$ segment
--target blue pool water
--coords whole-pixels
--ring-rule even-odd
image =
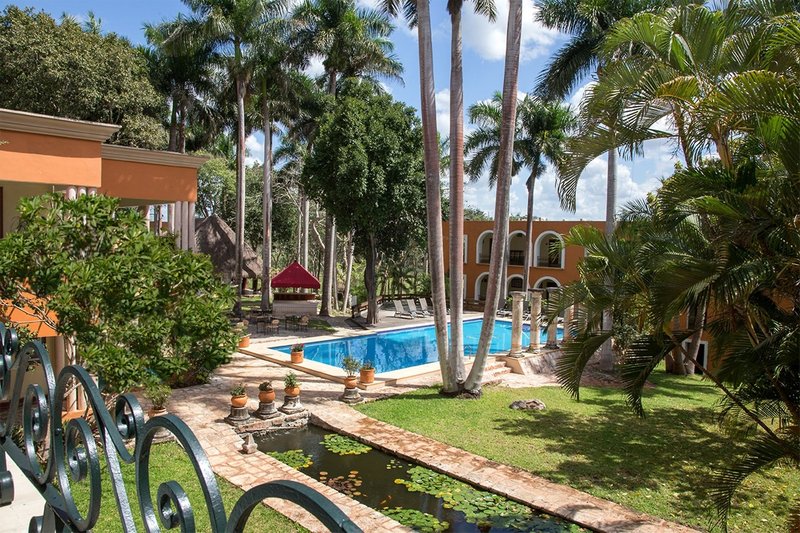
[[[418,327],[353,337],[345,339],[306,343],[304,349],[304,357],[313,361],[339,367],[344,356],[350,355],[360,360],[369,360],[375,365],[377,373],[386,372],[434,362],[438,360],[434,325]],[[508,352],[511,344],[511,323],[506,321],[496,321],[489,353]],[[475,355],[483,319],[464,321],[464,343],[465,355]],[[522,346],[528,346],[530,342],[530,327],[526,323],[523,327]],[[288,345],[272,349],[288,354],[292,346]],[[546,331],[541,329],[540,337],[543,344],[546,340]],[[559,327],[557,338],[562,339],[562,329]]]

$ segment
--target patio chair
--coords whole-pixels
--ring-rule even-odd
[[[498,310],[496,314],[497,316],[502,317],[510,317],[512,314],[510,307],[510,304],[506,303],[503,308],[499,309]]]
[[[422,318],[426,316],[422,311],[418,310],[414,300],[412,299],[406,299],[405,301],[409,309],[411,316],[417,318]]]
[[[421,298],[419,299],[419,303],[421,310],[421,312],[426,316],[433,316],[434,314],[431,309],[428,308],[426,299],[425,298]]]
[[[280,325],[280,320],[278,319],[273,319],[267,324],[265,324],[265,332],[278,334],[279,333]]]
[[[392,300],[395,308],[395,313],[394,317],[398,318],[411,319],[414,317],[409,313],[403,309],[402,304],[400,300]]]
[[[304,315],[297,321],[296,326],[297,330],[307,331],[308,330],[309,322],[309,317],[306,315]]]

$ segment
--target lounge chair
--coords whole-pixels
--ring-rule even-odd
[[[392,300],[395,308],[395,313],[394,317],[398,318],[411,319],[414,317],[406,311],[405,311],[400,300]]]
[[[416,305],[413,299],[406,299],[405,301],[409,309],[411,316],[417,318],[422,318],[426,316],[422,311],[418,310]]]
[[[498,310],[496,314],[497,316],[502,317],[507,317],[512,316],[512,313],[510,308],[510,304],[506,303],[503,308],[499,309]]]
[[[426,299],[424,298],[420,298],[419,300],[419,304],[422,311],[423,315],[428,316],[434,316],[434,314],[432,310],[428,308]]]

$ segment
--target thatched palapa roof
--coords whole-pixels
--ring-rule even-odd
[[[226,222],[216,215],[211,215],[197,224],[196,229],[196,251],[209,255],[216,271],[233,279],[236,266],[235,247],[235,233]],[[261,277],[262,265],[261,259],[248,243],[244,242],[244,254],[243,277],[248,278],[254,278]]]

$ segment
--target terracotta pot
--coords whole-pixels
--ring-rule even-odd
[[[360,370],[360,382],[364,384],[370,384],[374,382],[375,368],[366,370],[364,369]]]
[[[286,387],[284,390],[286,396],[295,397],[295,396],[299,396],[300,392],[300,388],[301,387],[298,386],[294,387]]]
[[[241,338],[238,345],[239,348],[245,348],[250,346],[250,336],[248,335]]]
[[[149,409],[148,414],[149,418],[152,418],[158,416],[162,416],[167,414],[167,412],[166,408],[163,408],[159,409]]]
[[[247,405],[248,398],[247,395],[242,395],[238,396],[231,396],[231,406],[239,408],[244,407]]]
[[[302,363],[304,360],[304,352],[302,351],[292,351],[291,354],[291,363],[296,364]]]
[[[346,376],[344,380],[345,388],[351,389],[356,387],[357,385],[357,380],[355,376]]]
[[[260,403],[269,403],[275,400],[275,390],[262,391],[260,390],[258,395]]]

